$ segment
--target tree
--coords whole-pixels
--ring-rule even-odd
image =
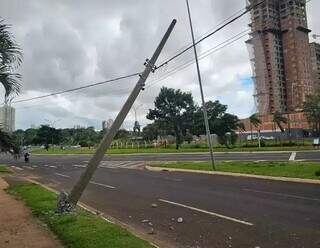
[[[18,157],[20,154],[20,146],[15,143],[13,138],[7,133],[0,130],[0,146],[1,152],[9,153],[13,155],[14,157]]]
[[[25,145],[35,145],[36,143],[35,144],[35,139],[37,135],[38,129],[30,128],[24,131],[24,141]]]
[[[9,102],[11,97],[12,97],[20,92],[20,86],[21,88],[20,81],[21,77],[20,74],[12,72],[22,63],[22,54],[21,50],[15,41],[12,35],[9,31],[9,25],[5,24],[3,20],[0,20],[0,83],[4,86],[5,90],[5,103]]]
[[[149,124],[143,128],[142,133],[142,137],[143,135],[144,140],[151,141],[156,140],[159,134],[159,128],[157,124],[158,123],[151,123],[153,124]]]
[[[5,104],[9,103],[15,95],[19,94],[20,90],[20,82],[21,76],[13,71],[21,64],[22,60],[22,54],[21,50],[15,41],[12,35],[9,31],[9,25],[5,24],[3,20],[0,20],[0,82],[3,86],[5,90]],[[20,151],[19,146],[16,145],[11,135],[5,133],[1,130],[0,137],[0,141],[1,151],[8,152],[17,155]]]
[[[285,131],[282,125],[283,124],[287,124],[288,121],[286,117],[282,116],[282,114],[280,112],[276,111],[273,115],[273,122],[278,126],[282,133]]]
[[[230,146],[235,144],[237,137],[235,130],[237,130],[240,122],[237,116],[230,114],[226,113],[221,116],[222,117],[217,117],[213,122],[213,133],[215,133],[218,137],[218,141],[221,145],[225,145],[229,148]]]
[[[180,90],[176,90],[169,88],[163,87],[160,91],[159,95],[156,98],[154,103],[156,108],[149,110],[147,117],[149,120],[153,120],[157,122],[160,128],[167,131],[168,134],[173,133],[176,139],[176,149],[178,150],[180,145],[183,140],[182,138],[187,129],[192,126],[192,119],[195,108],[193,98],[191,93],[185,93]]]
[[[129,139],[130,134],[129,131],[128,131],[125,129],[120,129],[117,133],[114,138],[114,140],[119,140],[117,139],[125,140]]]
[[[320,136],[320,91],[315,94],[307,97],[306,100],[306,102],[304,104],[304,112],[309,123],[313,127],[314,135],[318,137]]]
[[[236,140],[236,135],[235,130],[237,130],[240,122],[237,116],[227,113],[226,114],[227,109],[227,105],[224,105],[217,101],[214,102],[210,101],[206,103],[208,115],[208,120],[209,124],[210,132],[218,136],[218,141],[221,145],[225,145],[228,147],[234,144]],[[193,133],[198,135],[206,133],[205,132],[204,119],[201,107],[198,107],[196,112],[194,114],[194,118]]]
[[[258,114],[252,114],[249,118],[250,125],[251,135],[251,141],[253,141],[253,126],[257,129],[259,125],[263,124],[262,123],[258,116],[256,115]]]
[[[208,120],[211,133],[213,133],[214,123],[217,118],[221,118],[226,112],[227,108],[227,106],[222,104],[218,101],[209,101],[205,103],[207,108]],[[206,132],[204,122],[203,112],[202,107],[198,107],[197,106],[195,114],[194,112],[194,118],[193,133],[199,135],[203,134]]]

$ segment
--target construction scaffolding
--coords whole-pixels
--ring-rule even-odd
[[[308,33],[305,8],[306,0],[266,0],[262,4],[260,0],[246,0],[247,4],[257,6],[251,10],[251,38],[247,43],[251,61],[253,73],[253,79],[255,83],[255,91],[254,95],[257,107],[257,112],[262,115],[276,112],[299,111],[305,100],[305,97],[312,92],[311,85],[312,87],[310,64],[310,51],[309,46]],[[303,60],[303,64],[298,62]]]

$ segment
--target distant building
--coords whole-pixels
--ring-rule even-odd
[[[313,74],[313,78],[316,90],[320,90],[320,44],[315,42],[311,42],[313,43],[310,43],[311,57],[311,61]]]
[[[247,42],[249,49],[254,74],[253,78],[255,85],[255,97],[258,113],[262,115],[270,114],[277,111],[283,113],[290,112],[298,112],[302,110],[304,101],[308,95],[314,93],[314,88],[311,65],[309,39],[308,35],[310,31],[308,28],[306,9],[306,0],[267,0],[260,4],[261,0],[248,0],[248,3],[255,6],[251,11],[251,38]]]
[[[4,106],[0,108],[0,129],[6,132],[11,133],[14,131],[15,131],[15,110],[13,107],[6,105],[4,105]]]

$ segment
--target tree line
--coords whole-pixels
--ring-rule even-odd
[[[197,136],[205,134],[204,118],[202,107],[196,104],[191,93],[189,92],[183,92],[179,89],[177,90],[170,88],[163,87],[154,102],[154,108],[149,110],[147,115],[147,119],[152,120],[152,123],[143,128],[143,133],[146,139],[150,140],[155,139],[159,136],[174,135],[176,142],[176,149],[178,149],[183,142],[192,140],[192,135],[197,135]],[[206,104],[208,114],[208,118],[211,134],[216,134],[218,138],[218,142],[222,145],[230,146],[234,144],[236,140],[236,132],[242,124],[237,116],[229,113],[227,113],[227,105],[223,105],[218,101],[208,101]]]

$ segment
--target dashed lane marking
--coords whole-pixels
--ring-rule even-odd
[[[84,165],[78,165],[76,164],[71,166],[81,168],[86,168],[88,166]]]
[[[189,209],[195,211],[203,213],[220,218],[231,221],[241,224],[251,226],[255,225],[254,224],[249,222],[238,219],[231,217],[216,213],[205,210],[204,210],[190,206],[174,202],[162,199],[159,199],[160,202],[162,202],[173,205]]]
[[[116,187],[104,184],[93,181],[90,181],[90,183],[95,185],[100,186],[111,189],[115,189]]]
[[[69,178],[70,178],[70,176],[58,173],[56,173],[54,174],[62,177]]]
[[[319,201],[320,201],[320,199],[316,198],[307,197],[295,195],[287,194],[282,193],[274,192],[263,191],[255,190],[245,188],[243,189],[242,190],[250,192],[265,194],[274,195],[279,196],[292,198],[304,200]]]

